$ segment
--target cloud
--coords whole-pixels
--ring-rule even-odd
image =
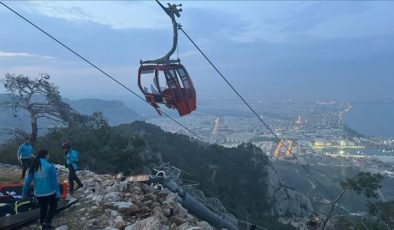
[[[246,43],[258,42],[279,43],[297,42],[336,37],[355,37],[367,35],[382,34],[390,32],[392,27],[390,23],[393,19],[391,13],[394,9],[394,4],[389,2],[273,2],[262,2],[256,1],[227,3],[218,1],[188,1],[183,4],[183,12],[179,22],[185,25],[186,31],[194,31],[205,36],[224,38],[233,42]],[[154,1],[44,1],[34,1],[30,2],[18,2],[12,3],[28,12],[54,18],[61,19],[77,23],[93,23],[117,30],[132,29],[142,29],[169,30],[171,25],[168,17]]]
[[[206,34],[213,35],[220,35],[231,42],[244,43],[264,42],[271,43],[302,43],[316,40],[346,37],[351,37],[355,38],[368,35],[389,34],[393,34],[393,28],[390,22],[394,20],[391,13],[394,9],[394,4],[390,2],[276,2],[259,2],[255,1],[247,4],[235,2],[230,6],[222,4],[222,10],[218,6],[210,8],[199,8],[205,20],[202,20],[198,23],[203,24],[212,21],[216,22],[208,24],[210,28]]]
[[[330,17],[310,29],[306,32],[312,36],[331,39],[332,38],[355,37],[386,35],[394,35],[394,28],[391,23],[394,19],[392,13],[394,10],[394,2],[358,2],[365,7],[358,10],[356,8],[352,13],[346,14],[340,14],[335,17]],[[348,9],[352,7],[344,7]]]
[[[51,80],[55,85],[59,87],[62,94],[68,97],[84,97],[84,95],[98,94],[119,94],[130,95],[133,97],[129,92],[112,80],[92,67],[88,66],[83,63],[65,62],[58,62],[56,65],[48,63],[43,63],[35,65],[15,65],[1,68],[1,74],[10,73],[21,74],[29,76],[33,78],[37,77],[41,73],[47,73],[51,76]],[[139,90],[137,86],[137,78],[138,66],[120,65],[119,66],[112,65],[108,66],[100,66],[102,69],[120,82],[138,94]]]
[[[164,29],[168,28],[168,22],[170,25],[170,20],[160,8],[156,6],[154,2],[136,1],[119,2],[105,1],[93,2],[95,1],[69,1],[65,2],[55,1],[54,2],[48,1],[44,2],[38,1],[34,1],[27,4],[20,5],[25,11],[50,17],[62,19],[78,23],[95,23],[118,30],[123,29]]]
[[[50,59],[54,59],[54,58],[50,56],[40,55],[32,54],[24,52],[8,52],[0,51],[0,58],[15,58],[22,57],[37,58]]]

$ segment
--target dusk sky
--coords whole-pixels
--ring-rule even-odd
[[[368,99],[394,98],[394,2],[336,1],[271,2],[267,1],[183,1],[183,11],[178,21],[241,93],[247,97],[274,98],[363,100]],[[172,40],[172,29],[170,19],[154,1],[81,1],[22,2],[4,1],[11,7],[103,69],[136,92],[140,93],[136,85],[139,60],[159,58],[169,50]],[[110,98],[114,96],[135,97],[33,27],[0,5],[0,69],[1,79],[6,72],[36,77],[40,73],[49,73],[64,97],[73,98],[93,97]],[[192,78],[199,98],[235,96],[181,32],[179,38],[179,56]]]

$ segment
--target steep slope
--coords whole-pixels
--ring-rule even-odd
[[[234,148],[226,148],[215,145],[207,145],[191,139],[187,136],[163,132],[162,130],[157,127],[141,122],[135,122],[129,125],[115,127],[118,133],[124,133],[132,131],[144,139],[150,149],[161,154],[164,162],[169,162],[173,165],[187,172],[185,179],[196,181],[200,184],[200,187],[208,197],[219,197],[227,210],[239,218],[248,218],[263,223],[273,216],[300,217],[308,216],[312,209],[309,199],[300,193],[288,187],[283,186],[281,180],[266,155],[258,148],[250,144],[244,144]]]
[[[193,181],[198,183],[198,187],[202,192],[201,197],[208,204],[215,204],[215,198],[219,199],[222,205],[212,205],[213,209],[217,208],[221,211],[228,212],[235,215],[239,219],[248,220],[264,226],[270,229],[285,229],[289,227],[276,222],[278,217],[306,217],[312,210],[309,199],[291,188],[283,186],[281,180],[273,168],[271,163],[265,154],[258,148],[250,144],[244,144],[234,148],[226,148],[221,146],[204,144],[184,135],[168,133],[153,125],[138,121],[130,124],[94,130],[59,130],[46,136],[43,140],[43,144],[52,151],[51,159],[62,164],[63,156],[59,149],[59,144],[66,139],[70,140],[80,153],[81,167],[100,173],[114,173],[122,171],[127,174],[150,173],[152,168],[158,168],[165,162],[184,171],[181,181]],[[15,146],[8,145],[1,148],[0,153],[1,159],[14,159]],[[199,194],[197,190],[192,192]]]

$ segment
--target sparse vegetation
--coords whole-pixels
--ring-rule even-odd
[[[346,179],[346,180],[341,182],[341,185],[344,191],[352,191],[358,194],[362,194],[369,199],[367,204],[368,210],[368,215],[364,216],[361,218],[359,217],[343,216],[337,219],[336,223],[334,224],[336,229],[345,229],[351,227],[357,229],[366,229],[364,228],[380,230],[386,229],[388,230],[394,228],[393,213],[394,215],[394,202],[383,202],[378,200],[378,189],[381,188],[381,183],[383,176],[379,174],[374,174],[367,172],[359,172],[355,177]]]
[[[219,198],[229,212],[242,219],[248,219],[258,224],[263,224],[271,229],[292,229],[292,227],[278,223],[275,217],[271,216],[271,205],[266,196],[266,180],[267,174],[264,168],[269,162],[268,158],[256,147],[250,144],[246,144],[230,149],[215,145],[211,146],[195,141],[184,135],[163,132],[159,127],[142,122],[135,122],[131,124],[112,127],[101,127],[96,129],[80,128],[78,130],[65,128],[52,130],[49,134],[38,140],[38,145],[44,146],[50,150],[51,160],[59,164],[63,164],[63,156],[59,145],[67,138],[80,153],[80,166],[101,173],[113,173],[121,171],[127,174],[137,174],[146,171],[146,165],[158,165],[158,158],[146,154],[160,154],[164,162],[169,162],[173,165],[186,171],[185,179],[190,179],[199,183],[199,187],[207,196]],[[15,163],[15,150],[19,140],[1,146],[0,155],[3,159],[8,159],[7,163]]]

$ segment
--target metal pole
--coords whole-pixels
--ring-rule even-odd
[[[181,9],[177,9],[178,5],[174,5],[168,4],[168,7],[163,6],[158,0],[155,0],[171,19],[173,27],[173,43],[172,47],[169,52],[162,57],[157,59],[152,60],[142,61],[139,63],[144,64],[155,64],[170,63],[179,62],[179,60],[171,60],[170,62],[170,57],[175,51],[177,46],[178,36],[178,28],[180,28],[180,26],[176,21],[175,16],[179,17],[180,16],[179,12],[181,12]]]

